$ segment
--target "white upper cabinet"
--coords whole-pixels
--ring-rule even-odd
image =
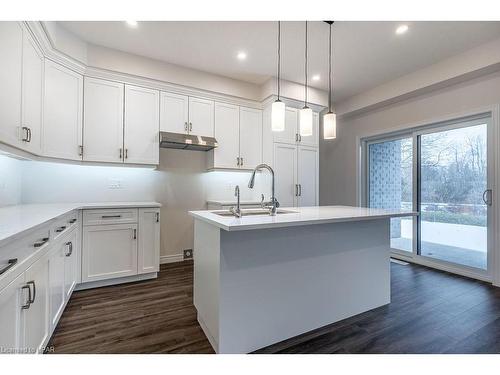
[[[213,167],[222,168],[239,168],[240,163],[239,158],[240,138],[239,134],[240,122],[240,111],[238,106],[222,103],[215,103],[215,136],[219,146],[213,150],[214,163]]]
[[[123,162],[123,123],[124,101],[124,84],[93,78],[85,77],[84,84],[84,94],[85,98],[84,107],[83,150],[83,160],[89,161],[106,162]]]
[[[159,91],[130,85],[125,85],[125,108],[124,131],[125,163],[144,164],[159,164]]]
[[[318,148],[305,146],[299,146],[297,149],[297,198],[297,206],[301,207],[312,206],[316,206],[318,203],[318,188],[319,184],[318,179],[318,172],[319,168],[318,163]]]
[[[16,22],[0,22],[0,60],[2,64],[0,71],[0,142],[19,147],[21,120],[22,60],[23,38],[23,32],[21,26]]]
[[[45,64],[44,111],[43,132],[43,137],[42,142],[44,155],[51,157],[74,160],[81,160],[82,132],[83,76],[58,64],[46,59]]]
[[[318,138],[319,130],[319,114],[315,112],[313,112],[313,131],[311,136],[298,136],[299,142],[297,142],[301,145],[311,146],[314,147],[318,147],[319,143],[319,136]],[[300,129],[300,120],[299,123],[299,128],[297,129]],[[297,133],[300,133],[300,130],[298,130]]]
[[[296,146],[294,145],[279,143],[274,143],[274,157],[273,168],[276,176],[275,195],[281,206],[282,207],[292,207],[296,205],[296,195],[297,197],[296,184],[297,161],[296,152]]]
[[[177,133],[188,133],[189,115],[189,98],[186,96],[165,92],[161,92],[160,111],[160,129],[161,131]]]
[[[243,107],[240,107],[240,143],[240,167],[246,169],[252,169],[262,162],[262,111],[255,109]],[[218,137],[217,140],[219,142]]]
[[[273,132],[274,137],[274,141],[277,142],[295,144],[297,140],[298,124],[298,109],[286,107],[285,114],[285,129],[280,132]]]
[[[214,137],[214,101],[198,98],[193,97],[189,97],[189,133],[195,135],[201,136],[205,136]]]
[[[42,139],[41,135],[42,127],[43,79],[44,64],[42,55],[34,45],[34,43],[28,33],[24,31],[23,42],[22,89],[22,106],[21,137],[22,147],[28,151],[35,154],[41,154],[41,143]]]

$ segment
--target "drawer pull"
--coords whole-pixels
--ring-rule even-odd
[[[36,298],[36,286],[35,281],[29,281],[26,283],[28,286],[32,285],[33,287],[33,294],[29,293],[30,297],[29,301],[29,304],[33,304],[35,302]],[[31,289],[30,290],[31,292]]]
[[[58,228],[55,230],[57,233],[59,233],[63,232],[66,228],[66,226],[62,226]]]
[[[102,219],[116,218],[120,218],[123,216],[121,215],[102,215],[102,217],[101,215]]]
[[[78,219],[74,218],[68,221],[70,222],[68,223],[72,224],[76,222],[77,220]]]
[[[159,212],[157,212],[156,215],[156,222],[159,223]]]
[[[36,248],[43,246],[44,244],[48,242],[49,238],[47,236],[45,239],[44,237],[41,241],[34,243],[33,247],[34,246]]]
[[[11,268],[16,264],[18,260],[17,258],[13,258],[8,260],[8,265],[1,269],[0,270],[0,275],[4,273]]]
[[[137,230],[135,229],[133,229],[133,238],[134,240],[137,239]]]

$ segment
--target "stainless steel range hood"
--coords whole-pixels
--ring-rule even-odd
[[[218,146],[216,139],[212,137],[200,136],[177,133],[167,132],[160,132],[160,148],[186,149],[184,150],[207,151],[212,150]]]

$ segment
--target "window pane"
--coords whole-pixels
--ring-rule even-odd
[[[420,140],[421,158],[421,206],[421,236],[420,251],[421,255],[482,269],[486,269],[487,261],[487,208],[483,200],[483,193],[487,188],[487,156],[486,152],[487,124],[473,126],[422,135]]]
[[[370,143],[368,152],[369,162],[369,182],[368,186],[369,192],[369,206],[373,208],[396,209],[404,209],[411,210],[413,198],[412,179],[412,165],[413,151],[412,138],[401,139],[371,144]],[[391,248],[412,252],[413,225],[413,217],[406,218],[395,218],[391,219]]]

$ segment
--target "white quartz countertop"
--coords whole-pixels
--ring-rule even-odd
[[[226,212],[209,210],[201,211],[190,211],[189,214],[195,218],[204,221],[227,231],[249,230],[258,229],[275,228],[293,226],[333,223],[368,220],[383,218],[411,216],[417,216],[416,212],[404,210],[390,210],[360,207],[342,206],[317,206],[313,207],[301,207],[281,208],[278,210],[293,211],[292,213],[277,214],[276,216],[261,215],[257,216],[253,215],[245,216],[243,209],[243,217],[239,218],[231,216],[220,216],[213,212]]]
[[[157,202],[92,202],[90,203],[67,203],[45,204],[28,204],[8,206],[0,208],[0,246],[4,243],[22,234],[27,231],[35,228],[72,211],[78,209],[122,208],[160,207],[162,205]]]

